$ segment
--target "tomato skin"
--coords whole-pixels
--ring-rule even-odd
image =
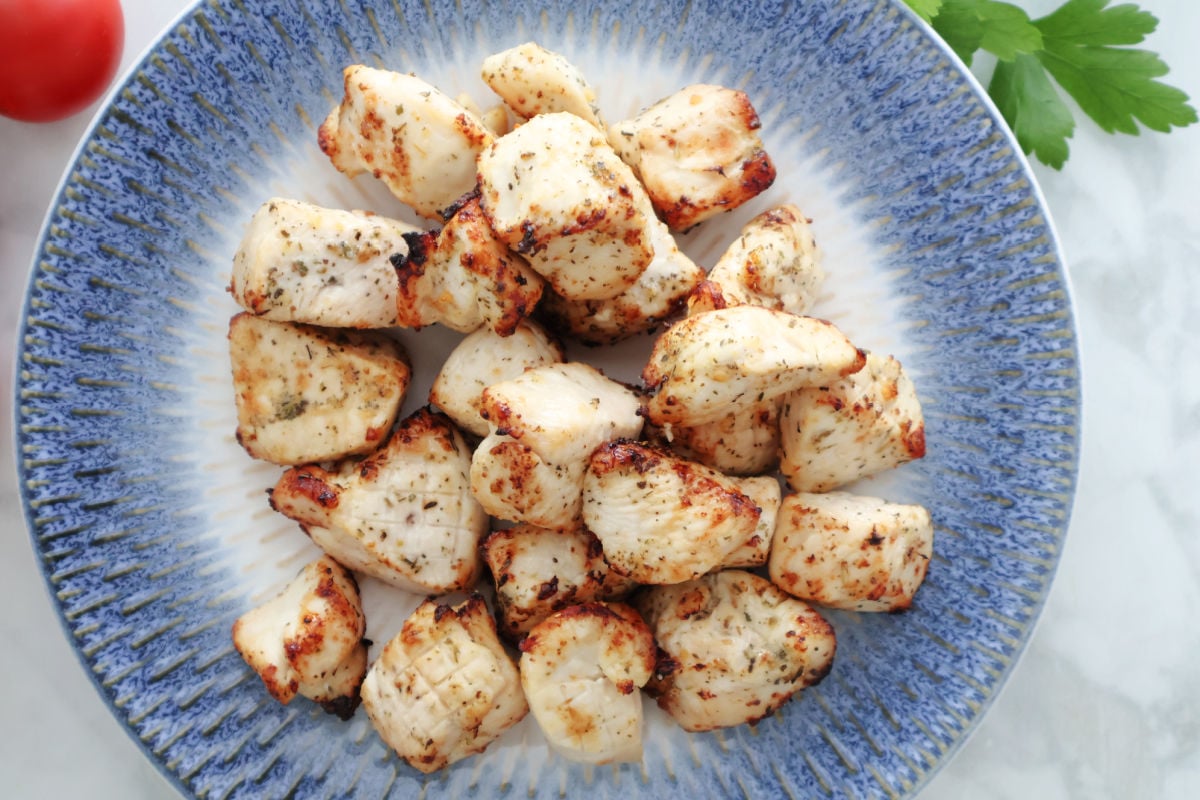
[[[0,0],[0,114],[23,121],[48,122],[64,118],[84,109],[103,93],[112,81],[120,64],[124,43],[124,18],[119,0]]]

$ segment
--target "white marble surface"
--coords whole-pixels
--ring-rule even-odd
[[[1058,577],[1032,644],[974,736],[922,793],[923,800],[1033,798],[1044,799],[1200,798],[1200,626],[1200,485],[1200,197],[1200,125],[1167,136],[1111,137],[1084,123],[1071,143],[1072,157],[1062,173],[1038,167],[1037,173],[1062,238],[1073,280],[1084,362],[1084,447],[1076,507]],[[92,112],[62,122],[34,127],[0,118],[0,418],[0,584],[6,588],[8,611],[0,616],[0,794],[6,797],[170,798],[176,795],[111,716],[69,646],[51,606],[21,518],[12,458],[11,383],[14,337],[27,270],[45,209]],[[1200,5],[1192,0],[1140,0],[1163,21],[1150,43],[1173,69],[1169,80],[1200,100]],[[127,22],[126,67],[185,4],[184,0],[124,0]],[[1058,0],[1036,0],[1025,7],[1046,9]]]

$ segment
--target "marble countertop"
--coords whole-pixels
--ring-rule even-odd
[[[1084,122],[1071,142],[1071,159],[1061,173],[1035,166],[1070,265],[1084,364],[1084,443],[1076,505],[1059,572],[1034,639],[973,737],[924,790],[922,800],[1013,798],[1179,798],[1200,798],[1200,692],[1195,688],[1200,648],[1200,486],[1200,212],[1200,125],[1166,136],[1110,137]],[[68,644],[51,605],[22,520],[13,463],[11,424],[0,426],[0,585],[7,587],[9,611],[0,616],[0,665],[0,769],[6,797],[171,798],[176,794],[109,713]],[[12,358],[20,303],[38,230],[56,185],[90,119],[92,109],[63,122],[35,127],[0,118],[0,417],[12,419]],[[1139,0],[1163,21],[1149,43],[1173,69],[1168,79],[1200,102],[1200,5],[1190,0]],[[127,25],[124,67],[128,67],[186,4],[183,0],[124,0]],[[1059,3],[1040,0],[1021,4],[1039,12]]]

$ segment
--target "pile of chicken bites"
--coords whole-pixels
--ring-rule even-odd
[[[672,236],[757,196],[776,174],[759,138],[757,116],[745,93],[712,85],[690,85],[626,121],[604,125],[591,86],[565,58],[531,43],[486,58],[481,76],[504,102],[487,113],[414,77],[355,65],[345,69],[345,97],[319,128],[319,146],[347,176],[368,171],[434,226],[427,230],[376,215],[275,198],[256,211],[234,258],[231,292],[243,309],[228,327],[240,443],[251,456],[286,467],[270,494],[271,507],[295,521],[325,555],[307,566],[279,596],[239,618],[233,628],[234,645],[279,702],[303,695],[346,719],[361,703],[382,739],[416,769],[430,772],[476,754],[531,711],[550,746],[567,759],[595,764],[642,759],[642,689],[686,730],[698,732],[759,721],[831,671],[836,632],[813,606],[891,612],[909,607],[932,555],[932,525],[926,509],[838,490],[846,484],[924,455],[924,425],[914,387],[896,359],[863,351],[828,322],[805,315],[824,277],[809,221],[791,204],[754,217],[709,271],[694,264]],[[408,356],[389,330],[436,324],[465,334],[436,375],[425,408],[397,420],[412,377]],[[356,572],[426,598],[370,665]],[[566,360],[564,339],[596,345],[658,330],[638,387],[619,383],[585,362]]]

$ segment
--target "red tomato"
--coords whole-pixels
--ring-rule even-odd
[[[119,0],[0,0],[0,114],[24,121],[43,122],[61,119],[84,109],[103,93],[111,82],[119,66],[124,42],[124,20]]]

